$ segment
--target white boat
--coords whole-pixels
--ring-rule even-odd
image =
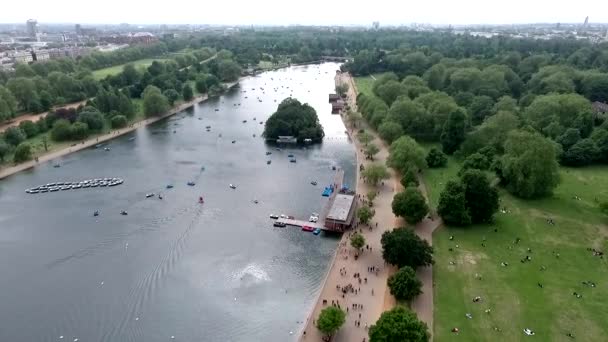
[[[232,189],[236,189],[236,186],[232,184],[231,184],[228,186]]]
[[[147,195],[146,193],[146,198],[150,198],[155,196],[155,194],[153,193],[148,193]]]

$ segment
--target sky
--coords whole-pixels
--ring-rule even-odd
[[[582,23],[587,15],[592,23],[608,23],[608,0],[508,0],[415,0],[350,0],[311,0],[301,1],[277,0],[173,0],[169,1],[139,0],[109,0],[97,1],[75,0],[5,0],[0,7],[0,23],[21,23],[33,17],[40,23],[122,24],[176,24],[249,25],[369,25],[374,21],[379,21],[381,25],[395,25],[417,23],[444,25],[451,24],[499,24],[522,23]]]

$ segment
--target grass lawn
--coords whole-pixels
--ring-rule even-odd
[[[598,210],[596,199],[608,199],[608,166],[595,166],[576,169],[563,167],[560,171],[562,180],[552,197],[538,200],[521,200],[501,189],[501,208],[507,211],[497,213],[493,224],[478,225],[465,228],[441,227],[434,233],[433,242],[435,251],[434,280],[434,341],[573,341],[567,334],[571,333],[577,341],[603,341],[608,333],[608,307],[605,302],[608,295],[608,258],[594,256],[590,248],[608,252],[608,218]],[[447,167],[425,170],[424,177],[431,205],[435,210],[441,192],[447,181],[456,178],[461,165],[460,160],[449,156]],[[359,91],[371,95],[372,77],[357,77],[356,82]],[[533,329],[535,336],[525,336],[524,328]],[[428,151],[434,144],[420,144]],[[478,295],[483,301],[476,303],[472,301]],[[458,335],[450,331],[455,327],[461,331]],[[521,263],[527,255],[532,260]],[[581,283],[594,282],[595,287]],[[472,315],[471,320],[466,317],[467,313]],[[550,217],[555,225],[547,222]],[[578,299],[573,292],[582,295]]]
[[[107,75],[115,75],[122,72],[123,68],[125,64],[115,66],[101,69],[93,71],[93,75],[96,80],[104,79]],[[135,65],[136,68],[145,68],[152,64],[153,61],[162,61],[166,59],[160,58],[148,58],[146,59],[141,59],[130,63]]]
[[[355,80],[358,92],[363,93],[369,96],[375,96],[372,92],[372,88],[374,80],[371,76],[366,76],[364,77],[356,77]],[[375,75],[376,78],[379,75]]]
[[[594,198],[608,198],[608,166],[561,170],[562,181],[553,197],[540,200],[520,200],[501,190],[501,208],[507,208],[507,213],[498,213],[494,224],[462,228],[442,227],[434,233],[435,262],[434,271],[435,295],[434,341],[518,341],[532,338],[537,341],[572,341],[566,333],[572,333],[578,341],[600,341],[608,332],[608,307],[604,306],[608,291],[608,275],[607,260],[594,256],[587,248],[606,250],[608,246],[608,219],[599,212]],[[433,205],[437,202],[438,196],[446,181],[456,174],[460,166],[457,161],[450,159],[448,168],[427,170],[425,177]],[[530,328],[537,334],[533,337],[524,335],[523,328]],[[582,281],[593,281],[597,287],[585,286]],[[477,296],[482,297],[482,303],[475,303],[471,300]],[[528,255],[533,259],[529,263],[520,261]],[[458,335],[450,332],[455,326],[461,331]],[[549,225],[547,218],[552,218],[556,225]],[[472,313],[472,319],[465,318],[466,313]],[[581,294],[582,298],[574,297],[573,292]],[[501,266],[502,261],[509,264],[505,267]],[[515,244],[517,238],[522,240]]]

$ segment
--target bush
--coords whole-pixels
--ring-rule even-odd
[[[404,188],[407,188],[413,185],[414,186],[418,186],[419,182],[415,172],[414,172],[413,168],[408,168],[408,169],[403,176],[400,181],[400,182]]]
[[[113,116],[111,120],[111,124],[112,128],[121,128],[126,127],[128,123],[127,118],[123,115],[115,115],[117,116]]]
[[[104,118],[102,114],[94,108],[88,107],[83,110],[78,116],[78,121],[87,124],[88,129],[95,131],[99,131],[103,129],[104,125]],[[90,111],[86,109],[94,109]]]
[[[87,124],[82,122],[76,122],[71,126],[70,131],[70,139],[75,140],[82,140],[88,137],[89,133],[89,129]]]
[[[9,144],[15,146],[19,145],[22,142],[27,138],[26,134],[21,128],[12,126],[14,127],[9,127],[4,133],[4,140]]]
[[[17,163],[29,160],[32,158],[31,153],[31,146],[27,143],[21,143],[16,147],[13,158],[15,163]]]
[[[410,301],[423,292],[421,290],[422,285],[421,281],[417,279],[415,270],[408,266],[400,268],[396,273],[389,277],[387,283],[391,293],[397,300]]]
[[[426,157],[426,161],[428,165],[430,168],[434,168],[443,167],[447,165],[447,157],[443,152],[438,149],[434,147],[429,151],[429,152]]]
[[[64,119],[60,119],[56,121],[55,122],[51,131],[51,138],[56,141],[65,141],[71,139],[71,126],[70,122]]]
[[[38,126],[33,122],[29,120],[24,120],[26,121],[22,121],[19,125],[19,128],[24,132],[27,138],[31,138],[37,135],[39,132]]]

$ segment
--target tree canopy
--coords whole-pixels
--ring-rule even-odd
[[[415,270],[408,266],[404,266],[388,278],[387,283],[391,293],[397,300],[406,301],[410,301],[422,293],[422,282],[417,278]]]
[[[402,306],[396,306],[396,307],[383,313],[375,324],[372,325],[369,330],[369,342],[399,342],[403,341],[412,342],[428,342],[430,339],[430,333],[426,324],[418,319],[416,315],[408,309]]]
[[[381,242],[383,250],[382,254],[385,261],[390,264],[400,267],[409,266],[415,269],[422,266],[426,266],[432,264],[433,260],[432,256],[433,250],[426,240],[423,240],[409,229],[405,228],[396,228],[396,229],[384,232],[381,238]]]
[[[403,217],[411,224],[415,224],[421,221],[428,214],[429,210],[425,199],[421,192],[415,187],[407,187],[404,191],[399,193],[394,196],[392,204],[392,210],[395,215]]]
[[[325,336],[330,337],[334,335],[342,326],[345,323],[346,313],[338,307],[330,306],[323,309],[319,315],[316,321],[316,326]]]
[[[313,142],[320,142],[324,136],[323,128],[319,122],[316,110],[306,103],[302,104],[297,99],[287,98],[280,103],[276,112],[271,115],[265,123],[265,127],[263,136],[268,139],[275,140],[280,136],[293,136],[302,142],[306,139],[312,139]]]
[[[408,136],[402,136],[391,144],[389,151],[388,165],[403,173],[408,169],[412,167],[418,170],[423,170],[427,167],[424,150],[420,147],[416,141]]]

